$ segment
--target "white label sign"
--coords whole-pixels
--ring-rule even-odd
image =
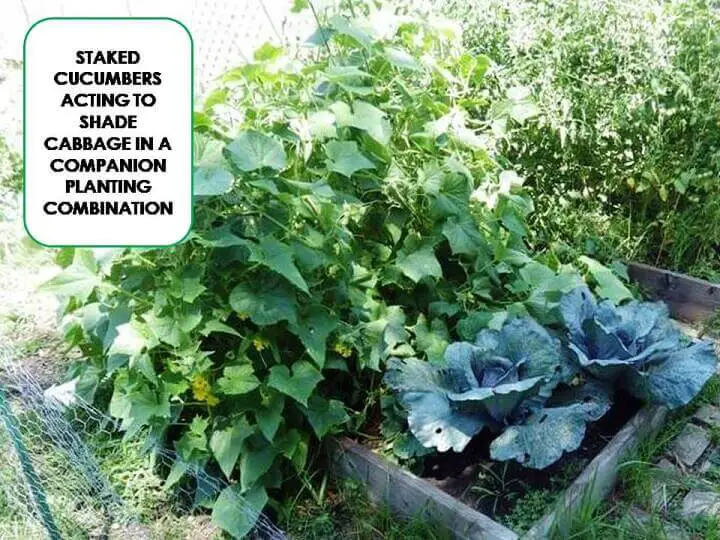
[[[172,19],[53,19],[38,21],[26,34],[24,57],[25,82],[24,121],[24,215],[26,230],[36,241],[49,246],[164,246],[180,242],[190,230],[192,217],[192,40],[185,26]]]

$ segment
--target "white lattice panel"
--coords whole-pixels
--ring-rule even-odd
[[[294,15],[291,11],[293,0],[47,0],[3,0],[0,9],[0,135],[6,136],[14,146],[19,140],[21,117],[21,87],[16,63],[22,59],[22,42],[26,31],[33,22],[45,17],[98,16],[164,16],[176,18],[186,24],[191,31],[195,45],[195,71],[196,93],[199,98],[211,85],[213,80],[225,71],[250,59],[257,48],[267,41],[292,47],[300,45],[315,29],[316,22],[310,9]],[[313,0],[316,11],[320,14],[337,0]]]

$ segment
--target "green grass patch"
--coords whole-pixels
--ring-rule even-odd
[[[293,501],[285,505],[281,511],[280,526],[284,528],[290,537],[306,540],[320,540],[342,538],[348,540],[442,540],[451,538],[448,532],[420,517],[409,520],[404,520],[392,515],[387,507],[377,507],[371,503],[363,486],[353,481],[345,481],[337,485],[330,485],[316,493],[304,491]]]

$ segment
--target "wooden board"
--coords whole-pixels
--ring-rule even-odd
[[[674,272],[639,263],[628,263],[628,272],[631,279],[643,287],[651,296],[664,301],[668,304],[673,318],[688,322],[699,322],[706,319],[720,308],[720,284],[713,283]]]
[[[518,538],[517,534],[481,513],[473,509],[422,479],[392,463],[363,446],[347,438],[332,441],[332,461],[335,474],[360,481],[365,485],[371,498],[375,502],[387,505],[394,513],[407,517],[425,516],[434,522],[446,526],[455,538],[473,540],[514,540]]]

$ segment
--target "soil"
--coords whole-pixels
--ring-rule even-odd
[[[546,490],[559,493],[570,485],[595,456],[599,453],[630,418],[639,410],[641,403],[624,393],[619,393],[612,408],[601,420],[587,425],[586,435],[580,448],[563,456],[558,462],[543,470],[526,468],[514,461],[504,462],[492,461],[489,456],[489,446],[494,436],[485,430],[473,439],[462,453],[450,452],[426,456],[417,474],[444,491],[490,517],[500,521],[512,511],[519,498],[533,490]]]

